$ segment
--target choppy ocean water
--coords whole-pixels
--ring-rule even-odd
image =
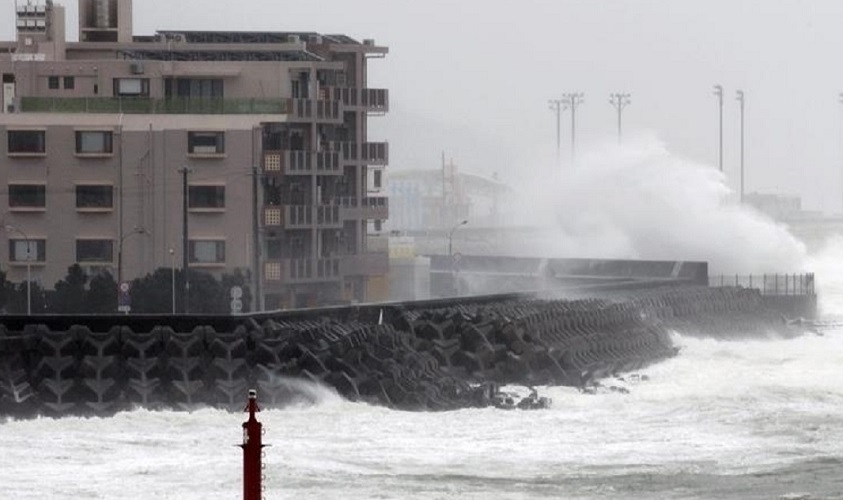
[[[585,396],[570,388],[540,388],[540,393],[554,398],[552,410],[528,412],[487,409],[439,413],[408,413],[344,401],[328,389],[305,384],[300,387],[316,403],[260,413],[266,432],[266,499],[752,499],[843,499],[843,328],[793,339],[722,342],[675,336],[680,355],[642,371],[650,380],[628,384],[630,394],[608,392]],[[242,497],[241,414],[208,409],[190,413],[135,411],[109,418],[0,421],[0,499],[229,499]],[[827,319],[843,318],[843,242],[841,238],[826,254],[808,263],[816,271],[823,312]]]
[[[437,413],[408,413],[346,402],[325,388],[309,387],[316,404],[260,413],[266,430],[266,498],[270,499],[575,498],[587,499],[718,498],[750,499],[843,498],[843,344],[843,332],[829,331],[823,336],[808,335],[799,339],[743,342],[722,342],[675,337],[683,352],[678,357],[644,370],[650,380],[630,385],[631,394],[608,393],[587,396],[567,388],[544,388],[541,392],[555,399],[551,411],[507,412],[490,409]],[[133,411],[110,418],[9,421],[0,424],[0,498],[31,499],[123,498],[226,499],[241,497],[241,414],[208,409],[190,413]]]

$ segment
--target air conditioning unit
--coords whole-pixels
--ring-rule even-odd
[[[137,62],[132,62],[130,66],[130,70],[131,74],[136,75],[140,75],[144,73],[144,67],[142,62],[139,62],[135,61]]]

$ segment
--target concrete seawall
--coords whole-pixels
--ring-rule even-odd
[[[797,327],[783,320],[782,311],[808,317],[816,298],[793,296],[771,300],[750,289],[674,286],[621,292],[582,300],[540,299],[527,294],[285,312],[237,317],[80,317],[6,318],[0,328],[0,415],[24,417],[39,415],[105,415],[133,407],[190,409],[206,405],[238,410],[247,388],[258,387],[265,406],[281,406],[302,395],[290,380],[311,379],[332,387],[344,397],[405,410],[447,410],[489,404],[480,383],[583,386],[610,375],[632,371],[677,354],[669,331],[727,339],[746,336],[799,335]]]

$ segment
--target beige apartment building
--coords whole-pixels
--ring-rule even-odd
[[[52,1],[16,3],[17,40],[0,44],[0,75],[2,79],[0,126],[0,180],[7,199],[0,199],[0,263],[12,281],[24,281],[27,272],[48,288],[65,275],[67,267],[77,262],[92,273],[107,269],[124,282],[160,268],[188,266],[218,274],[240,269],[248,273],[265,309],[335,304],[384,298],[388,269],[388,248],[374,235],[388,216],[388,201],[380,187],[388,157],[388,144],[367,141],[367,117],[388,112],[388,90],[367,88],[368,60],[385,56],[388,50],[367,39],[361,43],[343,35],[277,32],[162,31],[152,36],[132,35],[132,0],[79,0],[79,42],[66,41],[64,7]]]

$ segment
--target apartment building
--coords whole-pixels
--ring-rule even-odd
[[[306,32],[244,32],[160,31],[151,37],[132,35],[132,0],[79,0],[79,42],[66,41],[64,7],[50,1],[16,3],[17,40],[0,43],[0,74],[2,78],[0,125],[0,183],[5,186],[0,232],[0,262],[12,281],[24,281],[27,272],[48,288],[65,275],[67,267],[77,262],[92,273],[106,268],[125,281],[161,268],[188,266],[218,274],[240,269],[248,273],[265,309],[300,307],[381,299],[388,269],[388,251],[382,240],[370,236],[388,216],[388,201],[379,184],[388,161],[388,143],[367,140],[367,118],[389,111],[388,91],[367,88],[368,60],[385,56],[389,50],[370,41]]]

